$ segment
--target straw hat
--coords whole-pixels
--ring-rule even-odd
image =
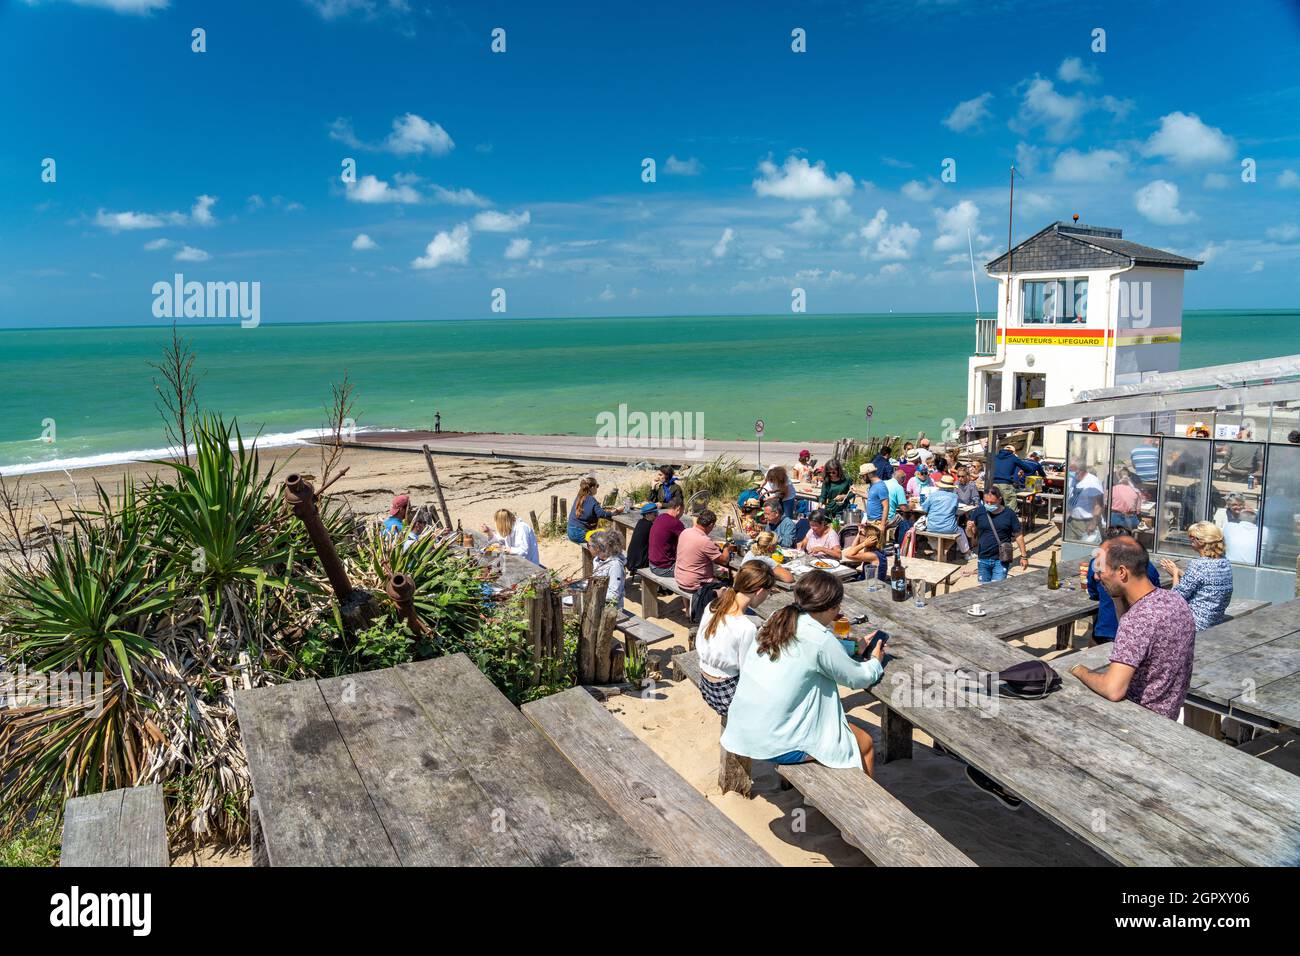
[[[906,457],[907,461],[917,461],[920,457],[920,453],[918,449],[912,449],[907,452]]]
[[[940,488],[951,490],[956,488],[956,482],[952,475],[944,473],[940,478],[938,484]]]
[[[859,469],[859,476],[867,476],[877,474],[877,467],[872,463],[868,462],[861,465]]]

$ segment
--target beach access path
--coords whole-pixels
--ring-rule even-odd
[[[762,442],[762,462],[758,459],[759,445],[754,441],[699,440],[690,447],[672,447],[663,442],[663,447],[613,447],[593,436],[554,435],[545,436],[493,433],[388,432],[360,434],[355,441],[343,443],[348,447],[421,453],[425,443],[435,455],[584,464],[623,465],[643,461],[684,465],[711,461],[721,456],[739,459],[744,466],[754,468],[796,462],[800,450],[807,448],[819,462],[825,462],[834,450],[835,442]]]

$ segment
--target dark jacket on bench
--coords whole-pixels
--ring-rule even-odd
[[[643,516],[634,527],[630,537],[626,557],[625,572],[629,577],[642,568],[648,567],[649,563],[648,556],[649,534],[656,513],[652,513],[649,517]]]

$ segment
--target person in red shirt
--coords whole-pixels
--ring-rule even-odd
[[[648,552],[650,569],[656,574],[663,576],[673,576],[677,555],[677,542],[685,527],[680,519],[684,509],[683,498],[674,495],[666,506],[662,506],[650,530]]]

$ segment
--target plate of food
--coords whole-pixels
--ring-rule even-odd
[[[839,567],[840,563],[833,559],[822,557],[818,557],[812,559],[807,562],[808,566],[813,569],[829,571]]]

